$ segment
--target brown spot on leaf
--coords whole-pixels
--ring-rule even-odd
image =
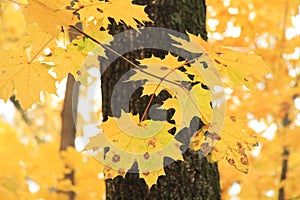
[[[149,147],[154,148],[156,147],[156,141],[153,139],[152,139],[147,142]]]
[[[238,142],[237,145],[240,149],[243,148],[242,144]]]
[[[213,151],[218,152],[220,151],[215,147],[214,146]]]
[[[163,66],[159,69],[163,70],[167,70],[169,68],[167,66]]]
[[[95,146],[97,147],[93,147],[92,150],[94,152],[95,152],[100,149],[98,148],[100,147]]]
[[[77,75],[81,75],[82,74],[80,70],[79,69],[76,73]]]
[[[147,176],[151,173],[147,170],[145,170],[141,173],[145,176]]]
[[[158,151],[157,153],[159,156],[163,156],[163,152],[162,151]]]
[[[150,157],[149,153],[147,151],[144,155],[144,159],[148,160]]]
[[[232,122],[236,122],[236,117],[232,115],[231,114],[230,119]]]
[[[196,147],[199,145],[200,141],[198,139],[197,141],[193,141],[192,145]]]
[[[122,168],[121,167],[118,171],[119,175],[124,175],[125,174],[125,170]]]
[[[110,171],[111,169],[111,167],[105,166],[104,171]]]
[[[115,163],[120,161],[120,155],[116,154],[112,157],[112,162],[116,162]]]
[[[236,162],[232,159],[228,159],[228,163],[231,165],[234,165],[235,163]]]
[[[247,155],[243,156],[240,160],[243,165],[248,165],[248,158],[245,156]]]

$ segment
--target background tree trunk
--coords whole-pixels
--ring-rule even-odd
[[[61,112],[62,120],[61,138],[60,147],[60,151],[63,151],[67,149],[67,147],[74,147],[75,138],[76,130],[76,119],[77,113],[78,93],[79,87],[79,83],[75,81],[75,80],[73,76],[74,75],[68,74],[65,96],[62,113]],[[72,171],[70,173],[66,173],[64,179],[69,179],[74,186],[74,170],[70,170]],[[67,192],[61,191],[58,192],[64,193],[68,196],[70,200],[76,199],[75,198],[75,193],[72,191]]]
[[[216,163],[210,163],[205,159],[199,159],[198,153],[188,149],[184,154],[185,162],[177,161],[164,168],[166,175],[159,177],[157,184],[153,185],[149,190],[144,180],[139,178],[138,174],[127,173],[124,178],[120,176],[113,179],[106,180],[106,199],[140,199],[206,199],[211,199],[215,200],[220,199],[220,195],[219,174]],[[205,25],[206,17],[206,8],[204,0],[135,0],[134,3],[143,5],[147,5],[146,11],[154,22],[153,24],[149,23],[145,25],[172,29],[184,33],[187,31],[194,34],[200,34],[203,39],[207,39],[207,34]],[[104,71],[102,71],[101,83],[102,91],[102,102],[104,121],[108,116],[112,116],[111,105],[111,96],[115,85],[122,75],[128,71],[132,66],[120,58],[113,63]],[[143,112],[146,106],[149,101],[149,97],[139,98],[141,94],[142,90],[136,90],[130,102],[130,110],[123,108],[126,112],[130,111],[134,113]],[[152,50],[135,51],[124,55],[124,56],[135,63],[135,59],[141,59],[145,57],[150,57],[151,53],[162,58],[167,52],[152,49]],[[112,25],[109,32],[116,34],[127,29],[126,25],[117,24],[112,21]],[[156,97],[155,101],[160,102],[168,97],[168,93],[161,93]],[[119,42],[122,45],[122,41],[113,41],[111,45],[116,48]],[[165,158],[166,163],[170,158]],[[135,164],[133,168],[139,167]],[[106,61],[101,61],[102,65]],[[161,36],[152,36],[160,38]]]

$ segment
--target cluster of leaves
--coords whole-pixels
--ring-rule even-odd
[[[127,24],[136,27],[137,25],[134,18],[141,20],[148,20],[147,16],[144,12],[142,7],[131,4],[131,1],[112,1],[108,2],[100,1],[77,1],[69,5],[64,1],[54,1],[50,3],[46,1],[32,0],[27,1],[19,1],[18,4],[8,1],[1,3],[2,12],[11,16],[4,16],[18,20],[16,26],[22,25],[23,29],[16,34],[10,35],[15,31],[13,28],[20,30],[15,27],[8,29],[9,32],[6,39],[12,40],[10,45],[2,47],[1,54],[1,89],[0,97],[6,100],[15,92],[17,98],[24,109],[30,108],[33,103],[39,101],[40,91],[46,91],[50,93],[55,93],[55,81],[63,79],[68,73],[72,73],[78,80],[81,73],[78,71],[87,54],[96,44],[83,35],[79,35],[69,30],[70,26],[81,23],[86,34],[97,39],[103,43],[108,42],[110,37],[106,31],[100,31],[101,26],[106,28],[109,22],[108,17],[115,18],[119,23],[122,15],[122,21]],[[8,12],[12,7],[18,5],[23,15],[15,10],[13,12]],[[134,15],[125,12],[123,13],[118,11],[127,9],[128,7],[133,10]],[[51,67],[56,74],[56,79],[51,76],[48,72]],[[71,42],[70,34],[77,36]]]
[[[155,183],[159,175],[163,174],[162,158],[168,156],[174,159],[181,159],[181,153],[184,148],[190,147],[206,155],[211,150],[207,157],[211,161],[218,161],[225,158],[232,165],[243,172],[247,172],[249,163],[246,151],[250,149],[257,144],[254,133],[245,126],[245,121],[241,119],[240,111],[232,111],[226,115],[221,109],[225,107],[224,88],[238,89],[243,86],[255,91],[255,83],[262,80],[263,76],[268,73],[268,68],[259,56],[233,51],[218,45],[212,46],[203,41],[199,36],[190,35],[188,40],[171,37],[178,43],[178,47],[201,55],[193,60],[178,61],[178,58],[168,54],[165,59],[154,58],[146,59],[139,61],[144,67],[137,66],[135,75],[127,81],[145,80],[143,95],[155,96],[163,90],[167,91],[173,96],[162,103],[160,110],[166,110],[175,109],[171,121],[144,120],[143,116],[134,116],[130,113],[122,113],[120,118],[113,117],[99,126],[104,131],[90,138],[86,148],[92,151],[96,151],[95,155],[99,160],[104,159],[112,165],[116,163],[120,166],[113,169],[106,167],[106,176],[110,178],[119,175],[124,175],[134,162],[137,159],[141,171],[140,176],[144,178],[149,186]],[[149,20],[142,7],[134,5],[128,0],[124,1],[112,0],[108,2],[92,0],[73,1],[69,6],[62,0],[47,2],[43,0],[22,0],[15,2],[6,1],[1,4],[1,9],[14,10],[10,12],[4,12],[6,17],[16,18],[16,27],[11,27],[4,36],[7,44],[1,46],[0,55],[0,98],[6,100],[15,94],[24,109],[30,108],[34,102],[39,100],[41,91],[55,93],[55,82],[63,79],[69,73],[73,74],[77,79],[84,83],[86,76],[86,69],[90,67],[80,68],[88,53],[98,44],[102,46],[113,39],[106,31],[109,21],[109,17],[134,28]],[[120,149],[143,155],[138,159],[134,157],[124,161],[121,153],[116,153]],[[83,170],[73,165],[75,160],[71,150],[64,155],[65,161],[77,171]],[[109,152],[104,152],[100,143],[105,136],[112,144]],[[200,128],[193,126],[195,117],[204,125]],[[154,163],[160,163],[157,169],[152,168]],[[104,51],[99,50],[98,54],[105,56]],[[225,83],[219,83],[217,79],[222,79]],[[50,74],[51,70],[55,71],[55,76]],[[77,28],[76,24],[81,24],[82,28]],[[136,135],[144,135],[140,140]],[[64,190],[76,190],[72,187]],[[222,123],[217,120],[224,121],[224,128]],[[129,8],[133,12],[126,12]],[[23,27],[20,31],[17,26]],[[59,173],[63,172],[61,168]]]
[[[18,111],[14,117],[14,121],[9,123],[1,119],[0,122],[0,158],[2,161],[0,167],[0,199],[11,200],[20,198],[29,199],[36,199],[40,198],[49,199],[69,199],[62,191],[74,191],[77,195],[76,199],[102,199],[105,192],[104,174],[102,173],[103,166],[88,154],[82,154],[70,148],[63,152],[59,152],[61,121],[59,120],[62,105],[54,95],[45,95],[42,105],[37,105],[28,111],[27,115],[30,120],[26,123],[22,118],[22,116]],[[72,185],[69,179],[64,179],[64,174],[74,169],[76,172],[74,179],[77,185]],[[66,164],[69,166],[67,169]]]
[[[251,116],[249,126],[258,132],[259,144],[258,153],[254,154],[249,158],[254,164],[250,170],[249,175],[245,176],[230,169],[222,161],[220,164],[221,176],[224,198],[229,198],[228,192],[234,182],[239,183],[241,190],[237,196],[242,199],[255,198],[268,198],[272,199],[279,195],[279,189],[284,188],[285,192],[284,199],[296,199],[300,197],[298,179],[300,170],[299,165],[299,106],[295,103],[299,97],[299,43],[300,39],[299,34],[299,1],[280,1],[264,2],[256,0],[248,1],[234,1],[226,2],[217,0],[208,2],[208,30],[211,40],[216,44],[236,46],[240,50],[247,52],[253,52],[263,55],[264,59],[271,67],[272,73],[268,75],[265,83],[258,83],[259,89],[254,94],[242,88],[234,90],[228,103],[229,112],[238,112],[242,117]],[[240,30],[240,34],[236,35],[230,35],[228,29]],[[282,170],[284,158],[288,164],[286,170]],[[282,172],[286,172],[287,176],[285,180],[281,180]],[[283,155],[284,150],[288,150],[288,154]],[[225,5],[220,7],[221,4]]]

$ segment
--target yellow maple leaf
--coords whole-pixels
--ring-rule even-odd
[[[124,171],[124,173],[129,170],[135,161],[138,163],[139,169],[142,172],[150,172],[162,169],[163,167],[163,158],[166,156],[173,158],[175,160],[182,159],[180,148],[181,143],[176,140],[168,131],[173,125],[166,122],[147,120],[139,122],[139,116],[134,116],[130,113],[126,113],[122,112],[120,118],[110,118],[99,127],[104,131],[90,138],[90,142],[87,144],[86,149],[94,151],[96,158],[112,169],[117,171]],[[118,175],[120,173],[113,173],[111,171],[110,175],[114,174]]]
[[[150,21],[150,20],[144,10],[145,6],[134,5],[131,0],[125,0],[121,1],[117,0],[111,0],[109,4],[104,4],[102,8],[104,12],[105,13],[109,15],[109,17],[110,17],[114,18],[117,22],[124,21],[127,25],[132,27],[136,27],[137,25],[136,21],[133,19],[136,19],[142,23],[143,25],[143,21]],[[127,11],[131,10],[130,11],[130,12]]]
[[[80,74],[77,73],[81,66],[86,56],[84,54],[71,44],[69,45],[68,45],[66,49],[64,49],[59,47],[55,48],[53,52],[53,56],[52,56],[46,60],[48,60],[54,62],[54,72],[56,73],[58,81],[59,80],[61,80],[66,77],[68,73],[69,73],[73,74],[75,78]]]
[[[206,132],[205,137],[211,139],[214,146],[209,156],[208,154],[208,160],[215,162],[220,160],[224,158],[228,161],[228,163],[232,165],[242,172],[247,173],[249,165],[248,158],[246,154],[246,150],[251,150],[255,146],[257,146],[257,140],[252,131],[248,127],[247,129],[246,121],[234,118],[236,117],[234,116],[227,117],[221,134],[219,136],[215,133]]]
[[[78,11],[82,19],[89,19],[91,16],[101,20],[103,19],[103,24],[105,27],[110,23],[108,18],[114,18],[116,22],[123,22],[127,25],[136,28],[138,24],[135,20],[140,21],[143,25],[143,21],[152,21],[148,17],[144,10],[145,6],[134,5],[131,0],[111,0],[108,2],[101,2],[93,0],[83,0],[79,1],[75,7]]]
[[[156,74],[162,78],[169,80],[169,76],[168,75],[169,73],[173,73],[172,70],[177,70],[180,66],[184,65],[185,61],[178,61],[178,57],[172,56],[170,53],[166,55],[164,59],[162,59],[158,57],[153,56],[150,58],[146,58],[142,60],[139,60],[140,64],[143,65],[149,65],[149,68],[148,68],[143,71],[151,71],[156,70]],[[151,78],[146,76],[144,76],[143,72],[138,71],[136,76],[131,77],[131,80],[136,79],[139,75],[142,78],[148,78],[148,80],[143,87],[143,92],[142,96],[145,95],[149,95],[153,94],[157,95],[163,90],[167,90],[170,94],[174,94],[174,91],[172,91],[172,88],[166,87],[164,83],[162,85],[159,81],[159,78],[155,78],[155,77]],[[155,65],[160,66],[160,70],[158,67],[152,65]],[[178,82],[180,81],[179,80],[184,78],[178,78]],[[161,70],[162,75],[159,75],[159,74]],[[166,68],[170,68],[168,70],[164,69]]]
[[[21,5],[23,13],[28,24],[36,23],[40,26],[42,30],[54,36],[57,36],[61,30],[61,26],[67,27],[72,24],[76,22],[76,17],[73,15],[72,10],[67,10],[66,7],[69,3],[68,1],[62,0],[49,1],[43,0],[28,0],[28,4]]]
[[[255,87],[248,79],[252,77],[258,80],[262,80],[264,76],[270,72],[268,65],[264,61],[261,56],[252,54],[248,54],[241,52],[234,51],[224,47],[210,45],[199,36],[198,37],[192,34],[188,34],[190,39],[189,41],[179,38],[171,36],[172,39],[180,43],[180,45],[174,43],[174,46],[196,53],[203,53],[207,54],[214,63],[217,68],[222,76],[229,78],[229,86],[232,87],[243,84],[249,87],[250,90]]]
[[[24,109],[30,108],[32,104],[40,99],[40,91],[46,91],[52,93],[56,91],[55,83],[55,79],[48,73],[49,67],[37,60],[38,57],[42,52],[46,45],[50,43],[53,39],[50,35],[40,32],[39,28],[35,26],[30,28],[30,32],[36,33],[29,36],[24,37],[25,43],[19,44],[18,49],[2,50],[0,54],[0,85],[1,89],[0,93],[0,97],[6,100],[12,95],[16,92],[16,96],[19,101]]]
[[[130,80],[147,80],[144,86],[143,95],[157,94],[164,89],[168,91],[175,98],[170,98],[164,101],[161,108],[166,109],[172,108],[176,110],[172,118],[176,121],[177,127],[177,131],[181,130],[184,127],[188,127],[193,117],[196,116],[200,117],[203,122],[207,124],[211,121],[210,117],[214,114],[214,120],[216,120],[218,115],[223,118],[225,116],[217,114],[219,113],[223,114],[224,106],[222,94],[224,95],[222,83],[218,76],[217,70],[213,66],[213,62],[209,60],[209,56],[201,56],[193,60],[193,64],[186,66],[187,63],[192,61],[178,61],[178,58],[168,53],[163,60],[159,58],[153,57],[138,61],[143,65],[147,65],[138,69],[135,69],[136,73],[130,77]],[[211,101],[215,108],[212,112]],[[219,91],[215,91],[216,87]],[[208,87],[206,84],[207,81]]]
[[[177,57],[172,55],[173,54],[169,53],[164,57],[166,58],[162,59],[153,55],[149,58],[141,59],[143,60],[137,60],[139,61],[141,65],[154,64],[158,64],[162,66],[162,67],[165,66],[171,69],[177,69],[182,66],[187,62],[185,61],[178,61],[178,55]]]

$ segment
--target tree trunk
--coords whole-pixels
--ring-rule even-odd
[[[166,175],[158,178],[157,183],[149,189],[143,179],[140,179],[138,174],[127,173],[124,178],[120,176],[113,179],[106,180],[106,199],[122,199],[126,200],[131,199],[205,199],[211,199],[215,200],[220,199],[220,195],[219,174],[216,163],[210,163],[205,159],[200,159],[197,152],[188,149],[184,154],[184,162],[180,161],[176,161],[164,168]],[[207,39],[207,34],[205,26],[206,16],[205,0],[135,0],[134,3],[147,6],[145,10],[154,22],[153,24],[149,23],[145,25],[171,29],[183,33],[189,32],[195,34],[200,34],[203,39]],[[112,116],[111,103],[111,98],[113,89],[120,77],[132,67],[129,63],[121,59],[117,59],[104,71],[102,71],[101,83],[102,91],[102,104],[104,120],[106,120],[108,116]],[[129,109],[121,107],[117,109],[123,109],[127,112],[139,113],[144,111],[150,97],[140,98],[141,90],[136,90],[131,99]],[[162,58],[167,52],[163,51],[150,49],[150,50],[135,51],[124,55],[124,56],[135,63],[135,59],[140,59],[151,56],[152,53]],[[116,34],[127,29],[127,27],[121,24],[115,24],[112,20],[112,25],[110,29],[111,34]],[[155,102],[160,102],[169,97],[167,93],[161,93],[155,98]],[[120,41],[113,41],[111,44],[113,48],[117,48]],[[161,35],[151,37],[157,37],[163,40]],[[107,56],[110,57],[110,52],[107,52]],[[136,163],[132,168],[137,168]],[[118,117],[115,112],[113,116]],[[169,158],[165,158],[166,163]],[[105,59],[101,64],[105,63]]]
[[[60,147],[60,151],[63,151],[67,149],[67,147],[74,147],[75,136],[76,130],[76,125],[77,107],[78,97],[79,83],[75,81],[75,80],[73,76],[74,75],[68,74],[65,96],[62,113],[61,112],[62,120],[61,138]],[[74,185],[74,170],[70,170],[72,171],[70,173],[66,173],[64,179],[69,179],[72,184]],[[63,191],[58,192],[66,194],[69,198],[71,200],[75,199],[75,193],[72,191],[67,192]]]

